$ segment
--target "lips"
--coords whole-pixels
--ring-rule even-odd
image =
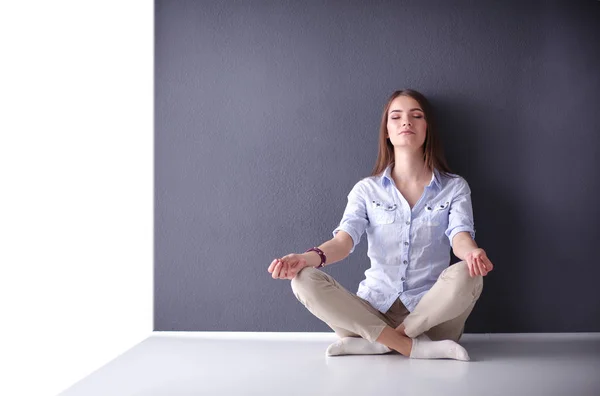
[[[413,134],[415,133],[409,130],[404,130],[406,131],[401,131],[400,135],[401,133],[401,135],[406,134]]]

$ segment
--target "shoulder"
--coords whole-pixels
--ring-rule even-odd
[[[365,198],[378,193],[382,189],[381,184],[381,180],[380,176],[368,176],[370,177],[365,177],[356,182],[352,188],[349,195],[359,196],[360,197]]]
[[[361,179],[354,185],[353,190],[357,190],[363,192],[367,192],[376,190],[381,188],[381,176],[369,176]]]
[[[457,192],[462,192],[466,191],[470,192],[470,188],[468,183],[466,179],[460,175],[451,173],[445,174],[439,173],[443,190],[447,190]]]

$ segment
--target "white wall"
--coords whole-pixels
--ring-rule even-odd
[[[51,2],[38,0],[32,2],[2,1],[0,8],[0,313],[0,395],[50,395],[58,393],[149,336],[152,330],[153,184],[153,1]]]

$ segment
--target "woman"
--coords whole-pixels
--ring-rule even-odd
[[[327,349],[327,356],[350,354],[381,354],[394,351],[412,358],[447,358],[469,361],[468,352],[457,343],[462,335],[465,323],[482,291],[483,278],[494,267],[484,251],[474,241],[475,232],[469,185],[463,178],[450,172],[443,155],[428,100],[419,92],[408,89],[394,92],[384,108],[379,135],[379,151],[376,165],[372,175],[357,182],[348,195],[348,202],[339,226],[334,230],[332,239],[301,254],[290,254],[274,260],[267,269],[274,279],[290,279],[294,295],[309,311],[329,325],[341,338]],[[371,264],[358,288],[357,294],[350,293],[331,277],[317,268],[343,260],[354,250],[365,230],[368,238],[368,254]],[[461,261],[450,266],[450,248]]]

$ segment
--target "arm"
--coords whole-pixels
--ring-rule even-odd
[[[319,246],[327,258],[325,266],[342,260],[352,253],[360,241],[363,234],[368,224],[366,205],[361,184],[360,182],[355,184],[347,197],[348,200],[340,223],[333,231],[333,238]],[[303,254],[309,266],[315,267],[319,265],[320,261],[319,255],[315,252],[309,252]]]
[[[493,265],[487,256],[484,250],[478,247],[476,243],[472,238],[469,232],[459,232],[454,236],[452,244],[453,246],[453,252],[458,259],[466,261],[469,269],[470,276],[475,276],[480,275],[484,276],[493,269]]]
[[[468,253],[478,248],[476,243],[471,236],[469,232],[464,231],[456,233],[452,241],[452,249],[455,256],[461,260],[465,260]]]
[[[280,259],[273,260],[267,269],[274,279],[292,279],[304,268],[308,266],[312,267],[316,267],[320,264],[321,259],[318,253],[312,251],[301,254],[294,253],[287,255]],[[327,261],[326,265],[342,260],[348,256],[353,246],[353,241],[350,235],[344,231],[339,231],[334,238],[320,245],[319,247],[327,257]]]
[[[341,261],[352,253],[360,241],[363,234],[368,224],[367,212],[363,189],[358,181],[347,196],[347,203],[340,224],[333,231],[333,238],[319,246],[327,258],[326,266]],[[319,265],[320,261],[320,256],[315,252],[309,252],[303,254],[309,266],[315,267]]]
[[[335,237],[318,246],[323,252],[327,258],[326,266],[345,259],[349,255],[353,245],[353,241],[349,234],[344,231],[340,231],[336,233]],[[301,254],[306,259],[308,266],[315,267],[319,265],[321,260],[319,254],[313,251],[311,252]]]
[[[456,192],[449,209],[449,224],[446,233],[450,241],[454,255],[461,260],[466,262],[469,269],[470,276],[485,275],[493,269],[493,265],[483,249],[479,248],[474,239],[475,235],[475,230],[473,218],[473,211],[471,201],[471,191],[466,181],[461,179]]]

